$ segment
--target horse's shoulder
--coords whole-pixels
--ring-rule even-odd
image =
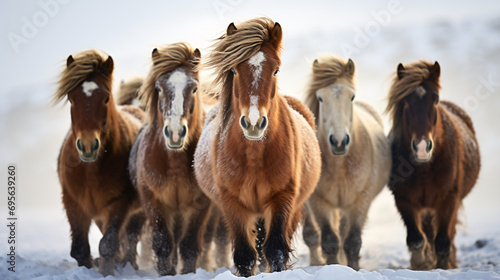
[[[463,121],[472,132],[474,134],[476,133],[475,132],[471,118],[469,116],[462,108],[455,104],[449,101],[442,100],[441,102],[440,100],[440,106],[449,112],[456,116]]]
[[[283,96],[290,108],[296,111],[306,119],[306,120],[313,129],[315,129],[314,115],[313,114],[310,110],[311,109],[307,108],[299,99],[289,96],[285,95]]]
[[[382,119],[376,110],[369,104],[365,102],[361,101],[356,101],[354,104],[359,108],[373,117],[380,126],[383,127],[383,124]]]

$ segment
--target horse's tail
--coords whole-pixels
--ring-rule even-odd
[[[467,126],[475,136],[475,129],[474,129],[472,121],[466,112],[461,108],[455,104],[451,102],[442,100],[444,101],[440,101],[440,104],[444,106],[446,109],[450,111],[464,121]]]
[[[312,127],[313,131],[316,131],[315,127],[315,123],[314,116],[310,109],[304,105],[301,101],[293,97],[284,95],[284,97],[288,104],[292,109],[296,111],[304,117],[311,127]]]
[[[140,77],[135,77],[125,81],[121,81],[119,89],[116,98],[116,103],[119,105],[135,105],[141,107],[139,102],[138,95],[139,90],[143,83],[144,78]]]

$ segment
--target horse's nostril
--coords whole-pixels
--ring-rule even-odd
[[[431,140],[430,139],[427,145],[427,149],[426,149],[428,153],[432,150],[433,145],[433,141]]]
[[[242,116],[240,120],[240,122],[241,126],[245,129],[247,129],[251,126],[250,125],[246,120],[245,116]]]
[[[93,150],[97,150],[99,147],[99,142],[96,138],[95,140],[93,148]]]
[[[262,118],[262,120],[259,126],[259,127],[261,130],[265,128],[267,124],[267,119],[264,115]]]
[[[164,131],[165,136],[168,138],[170,137],[170,133],[168,129],[168,126],[165,126]]]
[[[335,147],[336,145],[337,147],[338,141],[332,136],[334,135],[330,135],[329,140],[331,145]]]
[[[185,137],[187,133],[187,129],[185,125],[184,127],[183,125],[181,133],[178,135],[181,137]]]
[[[415,140],[412,140],[412,147],[414,151],[417,151],[418,150],[417,145]]]
[[[76,143],[77,147],[78,150],[83,151],[83,147],[81,143],[81,141],[79,138]]]
[[[344,144],[345,146],[349,145],[350,141],[350,137],[349,134],[346,134],[346,135],[344,139]]]

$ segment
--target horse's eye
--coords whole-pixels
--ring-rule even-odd
[[[351,99],[351,103],[355,98],[355,95],[353,95]]]
[[[318,96],[318,100],[321,104],[323,101],[323,100],[321,96]]]
[[[197,92],[197,88],[194,88],[193,90],[193,94]]]
[[[273,76],[276,76],[279,72],[279,68],[274,72]]]
[[[110,98],[108,96],[104,102],[106,104],[108,104]]]
[[[234,68],[232,68],[230,69],[233,75],[236,76],[237,74]]]
[[[156,86],[156,91],[159,93],[161,93],[161,90],[159,86]]]

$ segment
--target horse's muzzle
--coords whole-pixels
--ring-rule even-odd
[[[422,138],[418,143],[416,139],[412,139],[411,143],[411,147],[413,154],[414,157],[417,162],[427,162],[431,159],[433,147],[433,143],[432,139],[427,140],[426,138]]]
[[[167,124],[164,128],[164,134],[167,148],[171,149],[172,150],[178,150],[183,149],[185,141],[184,141],[187,135],[188,129],[186,125],[183,125],[180,130],[171,130],[169,126]]]
[[[95,138],[91,141],[87,141],[87,143],[86,143],[79,138],[76,142],[76,147],[78,151],[80,158],[83,162],[92,162],[96,160],[98,155],[100,144],[99,139]]]
[[[330,146],[332,154],[335,155],[346,155],[348,151],[348,147],[350,143],[350,135],[346,134],[340,143],[332,134],[330,134],[329,139]]]
[[[266,116],[262,116],[259,122],[258,122],[254,125],[250,124],[244,114],[240,118],[240,122],[239,122],[245,136],[248,140],[261,140],[263,137],[266,129],[268,125],[268,120]]]

